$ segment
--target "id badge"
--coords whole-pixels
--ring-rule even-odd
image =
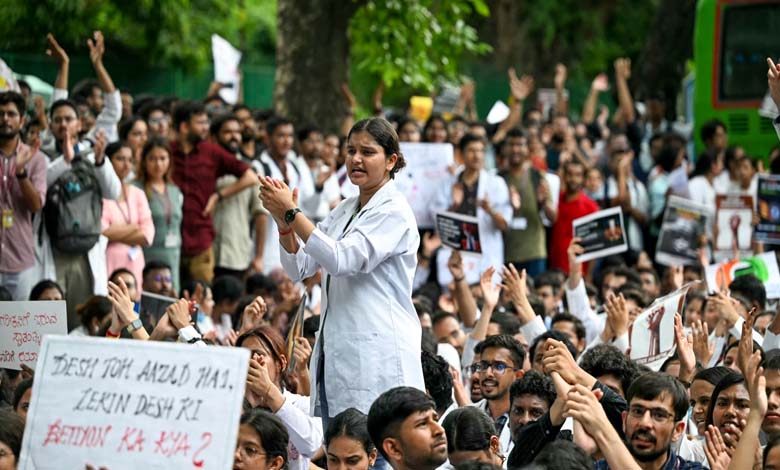
[[[13,214],[13,210],[11,209],[3,209],[2,212],[2,227],[6,229],[11,228],[13,225],[14,221]]]
[[[164,245],[167,248],[173,248],[178,246],[179,238],[177,234],[175,233],[168,233],[165,238]]]
[[[528,225],[527,220],[525,217],[515,217],[511,220],[510,227],[511,229],[516,230],[524,230],[526,229]]]
[[[141,249],[137,246],[132,246],[128,251],[128,255],[131,261],[134,261],[141,253]]]

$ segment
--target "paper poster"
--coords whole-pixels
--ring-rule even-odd
[[[396,183],[398,188],[406,197],[415,214],[418,228],[425,229],[435,228],[433,214],[430,209],[431,202],[435,199],[440,188],[451,183],[451,176],[450,169],[454,161],[453,146],[448,143],[400,143],[400,149],[405,158],[407,166],[396,177]]]
[[[409,116],[416,120],[418,123],[422,123],[428,120],[432,113],[434,103],[433,98],[426,96],[411,96],[409,106]]]
[[[714,232],[715,238],[715,245],[714,258],[719,261],[732,259],[736,256],[741,257],[749,257],[752,253],[751,249],[752,233],[753,200],[751,196],[735,195],[717,195]]]
[[[509,107],[503,101],[499,100],[494,103],[487,116],[486,120],[488,124],[497,124],[507,119],[511,111]]]
[[[557,92],[555,88],[539,88],[537,91],[537,105],[545,118],[546,117],[550,116],[550,110],[556,107],[557,101]],[[569,97],[569,90],[563,89],[563,98],[568,101]]]
[[[440,89],[438,94],[433,99],[433,113],[437,113],[445,115],[452,115],[460,98],[461,90],[459,86],[444,84]]]
[[[232,469],[249,359],[249,350],[241,348],[208,347],[160,342],[81,337],[46,336],[41,348],[23,440],[18,470],[83,469],[86,463],[115,470],[158,469]]]
[[[561,188],[561,181],[560,176],[552,172],[546,172],[544,175],[550,189],[550,195],[552,202],[552,206],[557,208],[558,206]],[[540,214],[543,225],[547,227],[551,227],[554,225],[547,217],[543,210],[539,212]]]
[[[631,349],[629,358],[639,364],[645,365],[657,372],[665,360],[672,355],[675,349],[674,319],[675,313],[682,312],[686,293],[690,285],[685,285],[680,289],[656,300],[636,318],[630,328],[629,332]]]
[[[618,207],[612,207],[574,220],[572,224],[574,237],[580,237],[580,245],[584,248],[584,252],[576,258],[578,262],[584,262],[627,251],[628,247],[624,227],[622,209]]]
[[[67,317],[65,301],[6,301],[0,303],[0,368],[20,370],[20,365],[24,364],[34,369],[44,335],[67,335]]]
[[[757,186],[757,205],[759,221],[755,228],[753,237],[756,241],[768,244],[780,244],[780,175],[773,175],[759,174]]]
[[[12,70],[8,66],[1,58],[0,61],[0,92],[7,91],[13,91],[20,92],[20,88]]]
[[[668,266],[694,266],[699,265],[698,251],[701,239],[704,234],[709,210],[704,206],[693,202],[687,199],[676,196],[670,196],[667,205],[663,218],[656,248],[656,262]]]
[[[286,340],[286,353],[288,360],[287,374],[291,373],[295,370],[296,362],[294,351],[296,339],[303,336],[303,326],[305,313],[308,299],[308,295],[304,293],[296,312],[290,324]]]
[[[480,239],[478,217],[470,216],[449,212],[436,213],[436,228],[444,246],[462,251],[474,253],[482,253],[482,248]]]
[[[214,80],[221,83],[231,85],[227,87],[220,88],[219,94],[228,104],[236,104],[238,100],[241,77],[239,66],[242,56],[241,52],[234,47],[226,40],[218,35],[212,34],[212,52],[214,64]]]
[[[705,275],[708,291],[719,291],[727,288],[736,277],[748,274],[754,274],[765,286],[767,297],[773,299],[780,298],[780,273],[774,251],[749,257],[718,263],[705,267]]]

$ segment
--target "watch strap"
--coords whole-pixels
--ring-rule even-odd
[[[134,332],[134,331],[139,329],[143,327],[141,320],[137,318],[127,326],[127,331],[130,333]]]
[[[291,224],[294,220],[296,215],[301,212],[302,212],[301,209],[296,207],[296,208],[289,210],[285,213],[285,221],[287,224]]]

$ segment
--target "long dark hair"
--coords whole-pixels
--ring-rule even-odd
[[[324,436],[324,440],[326,448],[329,446],[332,440],[338,437],[344,436],[354,440],[360,443],[367,454],[370,454],[376,448],[368,432],[367,425],[367,416],[355,408],[348,408],[335,416],[329,423]]]
[[[284,470],[288,468],[288,458],[287,449],[289,442],[289,434],[283,422],[275,415],[267,411],[260,409],[253,409],[241,415],[240,424],[245,424],[251,427],[259,436],[268,459],[272,459],[278,457],[282,457],[284,462],[281,468]]]
[[[736,385],[745,383],[745,379],[742,374],[732,371],[718,382],[713,390],[707,412],[706,421],[706,426],[713,425],[713,417],[715,405],[720,393],[726,389]]]
[[[445,431],[447,439],[448,453],[452,453],[460,451],[490,451],[490,439],[495,435],[495,426],[491,418],[486,415],[481,409],[474,407],[463,407],[452,411],[446,417],[442,425]]]

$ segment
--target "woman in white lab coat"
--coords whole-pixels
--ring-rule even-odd
[[[352,406],[367,414],[373,401],[386,390],[403,384],[425,390],[420,357],[421,327],[411,300],[419,237],[414,215],[404,196],[396,188],[393,177],[404,165],[396,133],[386,119],[372,118],[355,123],[348,136],[348,154],[346,162],[349,178],[359,189],[359,195],[345,200],[316,226],[297,209],[297,191],[293,194],[281,181],[268,178],[261,180],[261,200],[276,220],[280,231],[281,261],[293,282],[308,278],[321,268],[323,273],[320,329],[311,360],[312,381],[311,394],[313,413],[323,417],[323,427],[327,428],[327,420]]]

